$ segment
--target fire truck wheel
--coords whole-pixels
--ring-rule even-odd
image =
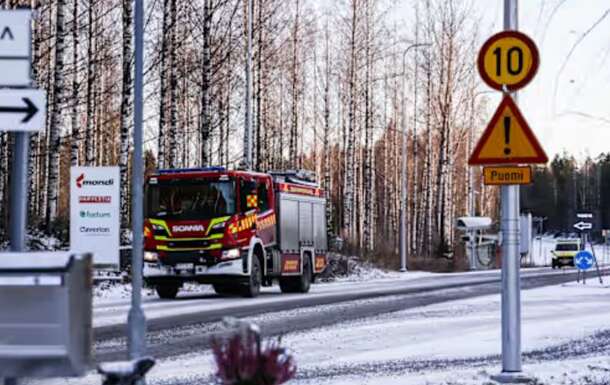
[[[175,299],[177,296],[179,290],[179,286],[175,285],[156,285],[155,289],[159,297],[163,299]]]
[[[252,260],[251,272],[250,276],[249,281],[246,285],[243,290],[243,297],[253,298],[259,295],[263,277],[262,278],[262,273],[259,258],[254,254]]]
[[[280,279],[280,288],[283,293],[305,293],[309,292],[312,280],[313,273],[311,268],[310,257],[306,255],[303,262],[303,275],[296,277],[289,277]]]

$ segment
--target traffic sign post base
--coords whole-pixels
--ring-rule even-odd
[[[499,374],[491,376],[491,379],[496,382],[502,384],[531,384],[536,383],[536,378],[529,375],[523,372],[502,372]]]

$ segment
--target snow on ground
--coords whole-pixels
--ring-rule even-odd
[[[407,384],[438,385],[474,385],[491,384],[490,376],[500,372],[500,295],[491,295],[482,297],[432,305],[355,321],[345,322],[329,327],[285,335],[282,342],[295,354],[298,367],[298,377],[289,385],[353,385],[403,385]],[[573,283],[523,291],[522,296],[524,371],[537,379],[536,384],[559,385],[592,384],[599,385],[610,383],[610,357],[607,349],[610,345],[610,284],[590,279],[586,285]],[[214,366],[210,352],[192,353],[160,361],[148,377],[148,384],[211,384]],[[90,374],[86,379],[66,381],[70,384],[87,384],[100,383],[97,375]],[[64,384],[65,380],[52,382]]]
[[[319,281],[312,287],[312,291],[316,292],[322,288],[339,287],[344,284],[361,283],[374,283],[383,282],[389,280],[398,280],[403,281],[432,276],[435,273],[423,272],[410,272],[404,273],[380,269],[369,265],[359,265],[346,276],[334,278],[329,281]],[[131,283],[121,283],[114,281],[101,281],[95,285],[93,292],[94,305],[102,305],[130,298],[131,294]],[[210,294],[215,293],[210,285],[202,285],[194,283],[187,283],[182,287],[180,296],[192,294]],[[144,298],[157,298],[156,294],[154,290],[149,288],[144,288],[142,293]],[[275,287],[270,289],[262,288],[263,292],[277,292],[279,289]]]

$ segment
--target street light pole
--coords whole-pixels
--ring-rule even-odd
[[[132,260],[131,266],[132,286],[131,308],[128,315],[128,347],[130,359],[136,359],[141,357],[145,354],[146,344],[145,336],[146,330],[146,320],[141,304],[142,275],[143,263],[143,186],[144,182],[143,147],[143,37],[144,18],[143,0],[135,0],[134,27],[135,55],[134,88],[134,132],[133,137],[134,145],[132,177]]]
[[[430,43],[415,43],[406,48],[403,54],[403,89],[402,93],[403,99],[402,108],[403,126],[401,142],[402,143],[401,166],[401,195],[400,218],[400,232],[399,236],[400,250],[400,272],[407,272],[407,249],[407,195],[407,151],[406,104],[405,90],[406,88],[406,55],[411,49],[424,46],[430,46]]]
[[[252,29],[253,7],[253,0],[248,0],[247,41],[247,47],[245,69],[245,79],[246,83],[245,98],[245,113],[244,136],[243,161],[247,170],[252,169],[252,144],[253,140],[252,135],[252,66]]]
[[[529,380],[522,374],[521,349],[521,311],[520,290],[519,221],[519,185],[504,185],[501,189],[501,211],[502,251],[502,294],[501,298],[502,338],[502,373],[497,379],[502,382],[514,383]],[[518,30],[518,0],[504,0],[504,30]],[[516,91],[512,96],[516,103],[517,97]]]

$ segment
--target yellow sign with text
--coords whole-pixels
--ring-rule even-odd
[[[532,181],[532,175],[531,168],[527,166],[520,167],[516,166],[500,166],[496,167],[483,167],[484,185],[515,185],[530,184]]]

